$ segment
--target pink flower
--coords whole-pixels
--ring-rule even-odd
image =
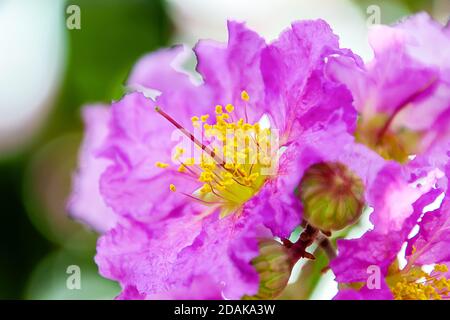
[[[107,206],[100,194],[99,185],[92,181],[99,181],[100,176],[110,163],[109,160],[98,156],[102,144],[108,133],[108,122],[110,118],[110,113],[108,107],[99,105],[86,107],[83,111],[83,118],[86,125],[86,132],[80,154],[79,159],[79,167],[77,172],[74,177],[73,191],[68,203],[69,210],[73,218],[78,219],[100,232],[106,231],[115,225],[117,218],[114,214],[112,209]]]
[[[351,144],[356,117],[348,89],[328,77],[325,71],[330,56],[345,56],[359,61],[350,51],[339,48],[338,39],[324,21],[296,22],[271,45],[241,23],[230,22],[228,44],[202,40],[194,49],[198,59],[197,71],[203,76],[203,84],[194,84],[186,73],[173,68],[175,60],[182,51],[182,47],[163,50],[142,58],[135,67],[128,82],[131,87],[143,92],[159,92],[153,101],[140,92],[131,93],[111,105],[107,116],[96,118],[97,123],[88,123],[88,137],[97,133],[96,127],[106,127],[107,134],[95,137],[95,148],[87,147],[82,150],[82,157],[90,167],[79,172],[70,208],[73,215],[87,222],[94,221],[97,211],[84,210],[88,204],[79,203],[90,199],[77,196],[88,193],[94,198],[99,190],[102,198],[94,200],[104,209],[113,211],[115,223],[99,226],[100,231],[110,228],[98,241],[96,261],[103,276],[119,281],[124,290],[120,298],[219,298],[239,299],[244,295],[253,295],[258,291],[259,277],[251,262],[258,254],[258,239],[275,237],[287,238],[301,221],[301,206],[294,192],[304,172],[309,165],[331,158],[341,157],[335,141]],[[226,129],[245,131],[244,139],[255,139],[256,154],[251,154],[251,148],[238,149],[233,138],[221,143]],[[354,164],[360,175],[373,177],[367,165]],[[239,151],[230,156],[227,147]],[[379,168],[381,158],[373,153]],[[265,128],[263,118],[271,125]],[[89,186],[93,191],[87,192],[84,186]],[[180,138],[189,143],[180,145]],[[366,154],[363,149],[354,153]]]
[[[441,170],[446,161],[442,157],[449,146],[450,134],[448,123],[450,116],[450,63],[447,57],[450,55],[450,40],[448,29],[433,20],[424,12],[393,26],[377,26],[372,29],[369,38],[375,57],[372,61],[363,66],[348,57],[333,57],[329,65],[329,71],[333,78],[346,84],[351,91],[355,101],[354,105],[360,115],[356,135],[357,141],[365,144],[387,159],[392,159],[402,163],[409,162],[411,154],[417,156],[414,162],[418,168],[440,166]]]
[[[425,208],[434,202],[443,193],[441,189],[432,187],[435,181],[434,177],[418,186],[406,183],[395,168],[383,170],[374,186],[378,191],[379,195],[371,217],[374,227],[359,239],[338,241],[338,257],[332,261],[331,266],[341,289],[335,299],[449,299],[450,283],[447,266],[450,261],[450,251],[449,247],[450,235],[450,200],[447,188],[442,204],[438,209],[430,211]],[[421,267],[436,264],[433,272],[425,272]],[[447,166],[447,181],[450,176],[450,166]],[[415,229],[419,228],[417,234],[412,236]],[[406,247],[405,252],[401,249]]]

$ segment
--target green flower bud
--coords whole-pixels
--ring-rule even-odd
[[[260,255],[252,260],[252,264],[257,271],[260,277],[260,284],[258,293],[253,296],[246,296],[242,299],[253,300],[269,300],[274,299],[280,295],[287,285],[290,277],[293,265],[293,261],[287,249],[280,243],[272,239],[264,239],[259,242]]]
[[[344,165],[340,163],[319,163],[310,167],[305,173],[300,183],[298,194],[303,204],[304,210],[304,219],[311,225],[323,231],[327,231],[339,230],[354,223],[358,220],[362,213],[364,205],[364,185],[360,178]]]

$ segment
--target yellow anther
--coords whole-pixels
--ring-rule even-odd
[[[443,264],[437,264],[436,266],[435,264],[434,270],[437,272],[445,273],[449,270],[447,265]]]
[[[186,167],[182,165],[180,165],[177,170],[178,172],[182,173],[186,172]]]
[[[209,116],[208,114],[204,114],[206,115],[202,115],[200,118],[202,122],[206,122],[208,120]]]
[[[223,107],[221,105],[217,105],[215,108],[215,113],[218,114],[222,114],[223,112]]]
[[[155,163],[155,165],[156,167],[164,169],[165,168],[169,167],[169,164],[161,162],[160,163],[159,161]]]
[[[199,181],[204,182],[211,182],[213,180],[213,176],[211,172],[207,171],[204,171],[200,174]]]
[[[261,163],[264,165],[270,165],[272,160],[270,157],[266,156],[264,157],[263,158]]]
[[[233,177],[233,175],[232,174],[228,172],[224,172],[223,174],[222,172],[222,176],[223,180],[222,183],[224,186],[228,186],[234,184]]]
[[[248,93],[246,92],[248,91],[243,90],[241,93],[241,99],[247,102],[248,101],[250,100],[250,97]]]
[[[236,154],[237,158],[241,160],[245,160],[247,156],[247,154],[242,152],[236,152]]]
[[[190,118],[192,119],[191,120],[194,128],[198,128],[200,126],[199,123],[199,117],[195,116],[194,116]]]
[[[216,165],[216,163],[212,161],[209,161],[205,159],[200,165],[201,168],[206,170],[210,170],[210,171],[214,170],[214,169]]]
[[[170,184],[169,189],[171,190],[169,191],[176,192],[176,188],[174,184]]]
[[[222,172],[221,175],[224,179],[228,179],[233,177],[233,175],[229,172]]]
[[[259,173],[253,173],[249,176],[249,180],[251,181],[255,181],[259,176]]]
[[[211,188],[209,184],[204,184],[200,190],[200,193],[203,194],[209,193],[211,190]]]
[[[193,158],[188,158],[184,161],[184,165],[189,166],[193,166],[195,163],[195,159]]]
[[[226,111],[229,113],[233,112],[234,110],[234,106],[231,104],[227,104],[225,107]]]

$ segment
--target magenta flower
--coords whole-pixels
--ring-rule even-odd
[[[75,180],[75,189],[69,209],[75,217],[94,225],[100,232],[109,229],[98,241],[96,261],[103,276],[120,282],[123,289],[120,298],[220,298],[238,299],[258,292],[259,276],[251,262],[258,254],[258,240],[273,237],[287,238],[301,221],[302,208],[294,191],[307,167],[314,163],[341,156],[336,147],[336,140],[351,143],[356,117],[348,89],[328,77],[325,71],[330,56],[344,56],[358,60],[350,51],[339,48],[338,39],[324,21],[297,22],[269,46],[263,39],[240,23],[229,22],[229,39],[227,44],[201,40],[195,49],[198,60],[197,71],[203,76],[203,83],[194,84],[187,74],[175,68],[174,62],[184,48],[180,47],[160,51],[143,58],[134,69],[128,82],[129,86],[140,91],[128,94],[109,109],[88,108],[87,135],[81,158],[81,169]],[[367,166],[356,164],[363,177],[369,175]],[[319,151],[299,157],[303,151],[316,150],[320,144],[324,147]],[[236,142],[239,137],[248,142],[242,150]],[[114,217],[96,218],[97,210]],[[88,208],[88,202],[93,198],[98,207]],[[155,99],[146,98],[143,94],[157,93]],[[236,134],[231,138],[225,138],[230,129]],[[255,148],[247,147],[253,140]],[[242,137],[235,132],[245,132]]]
[[[417,155],[416,163],[417,167],[440,165],[441,169],[445,164],[443,156],[448,147],[450,132],[448,124],[450,116],[450,63],[447,57],[450,55],[450,41],[448,29],[431,19],[426,13],[411,17],[395,26],[378,26],[373,28],[369,39],[374,51],[374,60],[364,66],[357,64],[354,59],[346,57],[333,57],[329,65],[329,70],[333,77],[346,84],[352,92],[355,107],[360,115],[356,134],[357,141],[365,144],[386,158],[406,163],[411,155]]]
[[[374,186],[378,199],[371,217],[374,227],[359,239],[338,241],[338,257],[331,262],[331,267],[340,285],[340,290],[335,299],[450,299],[450,283],[447,265],[450,261],[450,251],[449,247],[450,235],[450,213],[448,188],[441,206],[434,211],[424,210],[442,194],[442,189],[432,187],[436,180],[436,176],[430,175],[418,185],[409,184],[399,175],[399,171],[394,166],[383,170]],[[435,265],[434,270],[430,272],[425,272],[422,267],[427,265]],[[450,175],[450,166],[447,166],[447,182]],[[416,236],[412,236],[413,232],[417,232]],[[401,250],[406,246],[406,251]]]
[[[110,114],[109,109],[105,106],[90,106],[83,109],[83,117],[86,127],[86,132],[80,154],[79,159],[79,168],[77,173],[74,178],[73,188],[77,191],[72,193],[71,197],[68,202],[69,211],[71,212],[72,217],[82,221],[96,230],[103,233],[115,225],[117,218],[112,209],[107,206],[100,194],[98,183],[92,183],[99,180],[102,173],[110,163],[107,159],[98,156],[103,142],[108,133],[108,123],[110,119]]]

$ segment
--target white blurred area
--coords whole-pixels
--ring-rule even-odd
[[[65,54],[64,19],[64,0],[0,0],[0,156],[16,151],[33,137],[42,126],[46,119],[58,86],[63,69]]]
[[[367,35],[368,29],[366,21],[368,16],[350,0],[217,0],[167,0],[172,10],[173,20],[179,32],[177,42],[185,42],[192,45],[199,39],[214,39],[226,41],[227,37],[226,22],[228,18],[246,22],[248,26],[261,34],[268,40],[273,40],[294,21],[305,19],[316,19],[321,18],[327,21],[339,36],[343,47],[351,48],[365,59],[371,58],[372,54],[367,41]]]

